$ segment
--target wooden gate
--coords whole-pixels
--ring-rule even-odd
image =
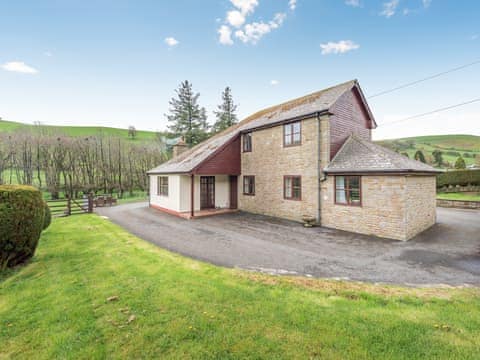
[[[61,217],[89,213],[93,212],[93,196],[88,196],[87,198],[77,199],[69,199],[71,198],[52,200],[47,200],[47,204],[49,207],[53,218],[54,217]]]

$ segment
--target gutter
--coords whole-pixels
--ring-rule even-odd
[[[327,109],[325,110],[317,111],[303,115],[301,115],[281,120],[271,123],[250,128],[245,129],[240,131],[241,134],[248,133],[254,131],[260,130],[277,126],[279,125],[288,123],[316,117],[319,119],[320,115],[334,115]]]

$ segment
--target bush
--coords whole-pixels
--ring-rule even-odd
[[[474,185],[480,186],[480,170],[457,170],[453,171],[449,171],[442,173],[437,176],[437,187],[447,186],[452,185],[452,186],[459,185],[464,186],[469,184]]]
[[[17,265],[27,260],[33,256],[38,243],[44,222],[44,202],[40,191],[30,186],[4,185],[0,187],[0,270]]]
[[[42,231],[48,228],[51,223],[51,212],[47,202],[44,202],[44,218]]]

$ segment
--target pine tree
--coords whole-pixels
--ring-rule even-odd
[[[423,163],[426,163],[426,160],[424,155],[422,151],[421,150],[417,150],[414,156],[414,159]]]
[[[438,165],[438,166],[442,166],[443,162],[443,153],[439,150],[434,150],[432,153],[432,155],[434,159],[434,163]]]
[[[464,159],[460,156],[461,157],[458,157],[456,161],[454,166],[456,170],[457,169],[464,169],[466,168],[466,164]]]
[[[213,126],[213,130],[215,133],[224,130],[229,127],[237,123],[238,121],[236,114],[237,105],[234,104],[232,96],[230,87],[226,87],[222,94],[222,104],[218,106],[218,110],[213,112],[216,116],[217,120]]]
[[[177,97],[172,98],[169,103],[170,105],[170,112],[167,116],[169,123],[168,128],[177,136],[183,136],[187,145],[192,146],[197,144],[204,140],[208,137],[208,126],[205,108],[199,106],[197,102],[200,95],[199,93],[194,93],[192,89],[192,83],[185,81],[180,84],[179,88],[175,90]]]

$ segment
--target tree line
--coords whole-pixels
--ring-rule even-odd
[[[126,192],[132,193],[137,190],[148,191],[148,179],[145,173],[150,169],[165,161],[168,156],[164,142],[159,141],[140,143],[114,136],[96,135],[81,137],[67,136],[37,124],[32,130],[23,129],[10,133],[0,133],[0,184],[15,184],[34,185],[50,193],[53,199],[58,198],[61,192],[77,198],[82,193],[96,192],[117,193],[121,196]]]
[[[165,139],[183,137],[188,146],[193,146],[238,122],[235,105],[230,88],[226,87],[222,93],[222,102],[214,112],[216,119],[212,126],[207,121],[206,109],[198,104],[200,94],[193,91],[192,84],[184,80],[176,91],[176,96],[170,100],[169,114],[167,116],[169,133],[163,134],[158,132],[155,141],[145,142],[135,141],[137,133],[135,126],[129,126],[127,138],[103,134],[82,137],[65,135],[58,130],[36,123],[33,129],[29,127],[9,133],[0,133],[0,184],[13,184],[34,185],[50,193],[52,198],[56,199],[63,193],[73,197],[86,193],[118,193],[120,197],[126,192],[132,193],[137,190],[148,191],[148,182],[147,171],[170,158],[170,152]]]

